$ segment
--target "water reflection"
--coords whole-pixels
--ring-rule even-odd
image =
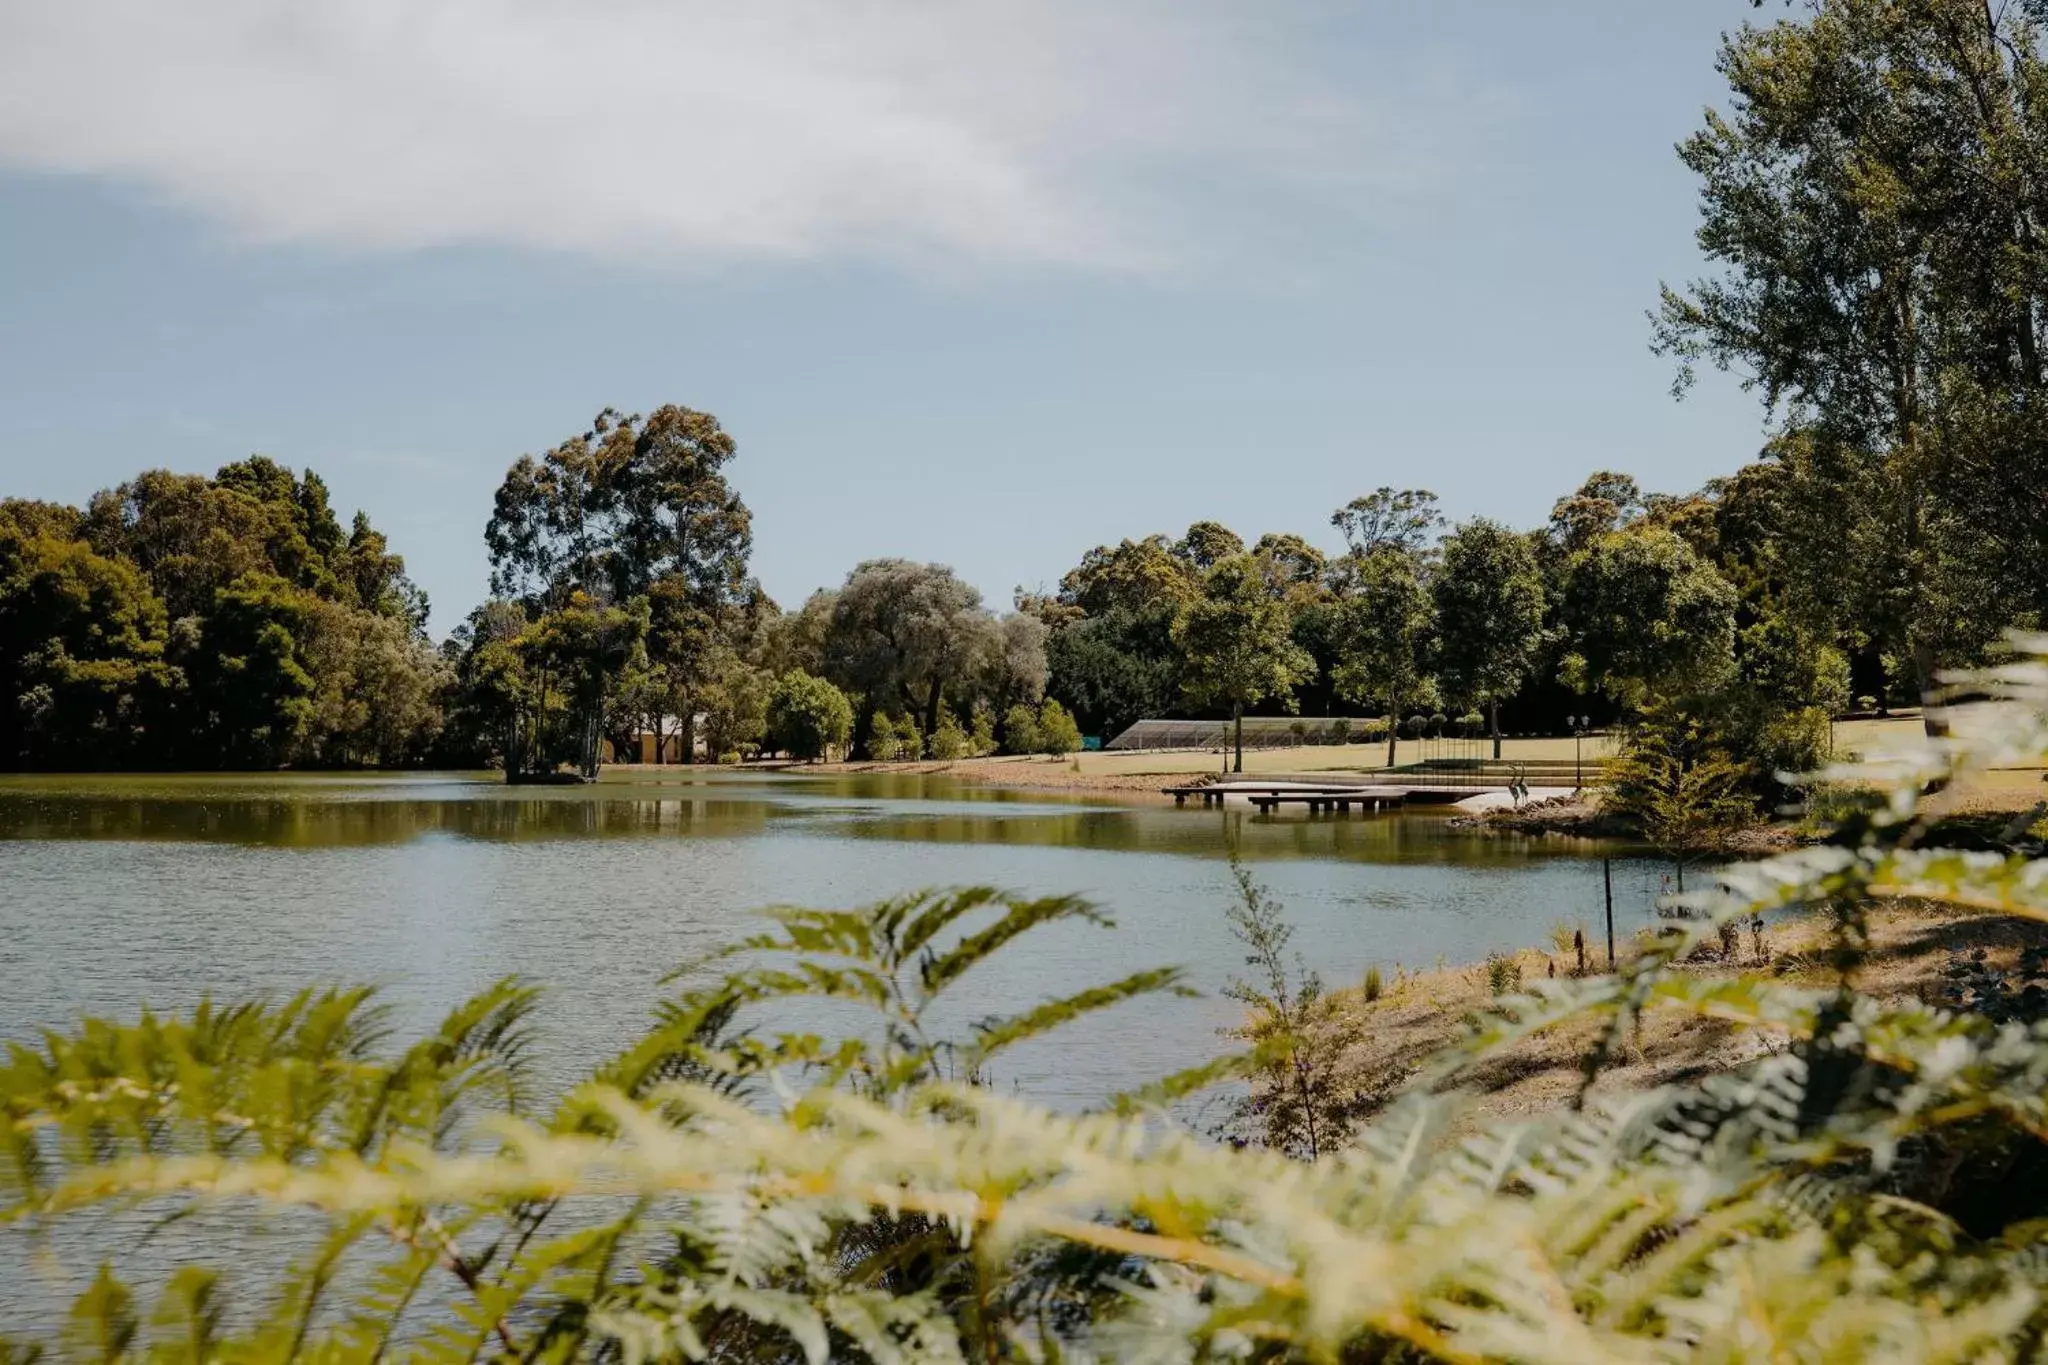
[[[768,833],[940,845],[993,845],[1220,856],[1234,843],[1247,857],[1508,866],[1539,856],[1590,852],[1592,846],[1570,840],[1472,837],[1449,830],[1441,811],[1314,820],[1294,814],[1263,818],[1241,810],[1176,809],[1159,802],[988,789],[927,776],[800,777],[707,772],[686,776],[630,774],[583,788],[509,788],[489,774],[330,776],[108,776],[0,779],[0,839],[175,841],[308,849],[394,846],[434,837],[497,841],[609,838],[749,838]]]

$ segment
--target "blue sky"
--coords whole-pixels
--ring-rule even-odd
[[[145,466],[204,471],[253,451],[321,471],[344,508],[366,507],[434,598],[436,630],[449,629],[485,590],[482,528],[506,464],[583,429],[598,409],[680,402],[716,413],[740,443],[732,478],[756,513],[756,572],[786,606],[873,555],[948,562],[1000,605],[1016,586],[1050,585],[1090,545],[1216,517],[1246,536],[1291,529],[1332,545],[1331,510],[1379,484],[1433,487],[1450,512],[1533,524],[1590,469],[1625,468],[1655,489],[1685,490],[1754,456],[1763,424],[1755,399],[1718,375],[1675,404],[1669,365],[1646,348],[1658,283],[1697,274],[1693,186],[1671,150],[1717,98],[1716,34],[1754,14],[1745,0],[1469,0],[1466,4],[1189,0],[990,0],[940,8],[899,0],[440,0],[346,0],[282,10],[261,0],[70,0],[0,10],[0,494],[79,501]]]

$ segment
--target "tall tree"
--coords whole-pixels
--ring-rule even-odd
[[[1498,703],[1515,693],[1527,679],[1543,639],[1545,596],[1541,572],[1527,538],[1495,522],[1476,518],[1461,525],[1441,543],[1442,556],[1431,581],[1437,636],[1437,663],[1444,688],[1457,700],[1486,707],[1496,760],[1501,756]]]
[[[1094,618],[1118,608],[1137,610],[1164,604],[1176,610],[1200,591],[1200,576],[1164,536],[1155,535],[1139,541],[1125,540],[1115,547],[1099,546],[1085,553],[1079,565],[1062,578],[1058,597],[1063,604],[1076,607]]]
[[[1186,671],[1184,686],[1191,700],[1202,706],[1228,706],[1233,725],[1234,769],[1242,773],[1242,720],[1245,707],[1276,697],[1292,707],[1292,689],[1313,672],[1313,661],[1292,641],[1288,609],[1269,594],[1257,560],[1242,554],[1218,562],[1204,578],[1201,594],[1183,608],[1173,627],[1173,639],[1184,654]]]
[[[1401,541],[1382,541],[1378,549],[1351,558],[1347,571],[1351,590],[1338,602],[1338,663],[1333,678],[1339,694],[1361,702],[1387,706],[1388,728],[1387,767],[1396,766],[1399,727],[1405,707],[1433,702],[1436,685],[1430,669],[1429,655],[1434,625],[1434,604],[1425,579],[1420,549],[1403,549]]]
[[[1174,553],[1199,573],[1205,573],[1223,560],[1245,552],[1245,545],[1240,537],[1218,522],[1204,520],[1192,524],[1174,547]]]
[[[927,736],[935,732],[949,694],[956,703],[967,703],[978,680],[990,676],[992,656],[1005,655],[1005,634],[977,591],[944,566],[886,558],[857,565],[835,597],[825,647],[827,677],[862,700],[855,733],[856,743],[863,743],[874,713],[901,710],[919,719],[919,730]],[[1043,690],[1043,675],[1020,683],[1026,691]]]
[[[21,531],[62,528],[59,520],[31,514],[4,515],[19,506],[0,507],[0,767],[106,768],[169,760],[171,735],[164,734],[183,676],[166,662],[167,622],[163,606],[132,562],[102,557],[78,540]]]
[[[1719,60],[1732,100],[1680,149],[1702,184],[1699,244],[1722,273],[1663,294],[1657,344],[1681,360],[1681,387],[1698,360],[1745,368],[1789,439],[1776,450],[1795,474],[1791,495],[1806,508],[1805,605],[1839,620],[1842,603],[1890,604],[1882,625],[1929,697],[1941,667],[1979,648],[2024,605],[2008,589],[2036,587],[2048,496],[2037,474],[2044,449],[2042,331],[2048,324],[2048,72],[2029,7],[1959,0],[1809,0],[1801,17],[1728,35]]]
[[[729,660],[732,634],[743,629],[749,601],[758,594],[747,574],[752,517],[722,472],[737,451],[733,440],[710,414],[668,404],[643,417],[602,411],[587,432],[562,443],[538,459],[525,455],[511,467],[499,489],[486,537],[491,557],[493,591],[544,613],[559,610],[580,593],[601,606],[628,609],[636,600],[647,603],[645,647],[672,689],[674,709],[683,727],[691,726],[699,693],[712,686]],[[601,727],[606,701],[594,693],[578,692],[597,712],[583,717],[580,728]],[[694,744],[686,738],[683,753],[694,756]],[[627,657],[607,648],[603,657]]]
[[[1638,525],[1597,537],[1571,559],[1559,611],[1569,650],[1562,669],[1568,683],[1583,690],[1600,690],[1628,707],[1640,708],[1652,697],[1710,692],[1726,683],[1733,671],[1735,590],[1676,533],[1660,527]]]
[[[1425,489],[1397,490],[1385,486],[1353,501],[1332,515],[1331,524],[1343,533],[1352,557],[1359,560],[1385,549],[1414,554],[1425,550],[1443,521],[1435,494]]]
[[[677,575],[694,588],[736,598],[744,592],[751,541],[751,515],[724,479],[723,468],[736,454],[736,445],[712,415],[669,404],[642,418],[605,409],[588,430],[538,457],[522,456],[509,470],[497,493],[494,513],[486,532],[496,594],[543,603],[578,590],[616,603],[647,593],[661,579]]]

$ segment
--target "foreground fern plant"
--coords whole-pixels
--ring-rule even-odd
[[[556,1105],[537,1109],[521,1067],[531,992],[509,982],[462,1008],[422,1044],[389,1050],[374,1002],[360,992],[82,1029],[15,1052],[0,1078],[7,1119],[0,1217],[32,1237],[138,1210],[315,1219],[324,1236],[281,1241],[276,1265],[184,1266],[162,1284],[132,1286],[112,1268],[83,1292],[61,1347],[96,1359],[457,1358],[940,1361],[1054,1360],[1983,1361],[2037,1357],[2048,1320],[2048,1026],[1876,1001],[1854,990],[1862,914],[1875,902],[1912,898],[1977,912],[2048,920],[2048,866],[2025,853],[1935,851],[1918,795],[1932,779],[2048,755],[2048,640],[1973,682],[1950,739],[1877,773],[1888,785],[1824,845],[1729,871],[1651,948],[1611,977],[1548,982],[1506,1002],[1424,1080],[1432,1092],[1532,1031],[1598,1021],[1590,1078],[1652,1009],[1737,1021],[1786,1041],[1755,1065],[1686,1087],[1585,1097],[1574,1113],[1464,1135],[1455,1096],[1417,1090],[1362,1130],[1353,1149],[1313,1162],[1207,1142],[1174,1124],[1158,1104],[1213,1076],[1184,1076],[1096,1115],[1056,1115],[976,1084],[1007,1048],[1112,1004],[1183,987],[1172,972],[1146,973],[949,1037],[934,1034],[932,1006],[1003,945],[1048,923],[1100,918],[1079,901],[1008,899],[986,890],[912,897],[857,912],[781,911],[770,930],[698,970],[725,974],[666,1003],[652,1032]],[[1822,990],[1765,978],[1701,979],[1681,964],[1724,923],[1795,906],[1833,916],[1837,981]],[[818,997],[864,1015],[843,1039],[769,1032],[793,1001]]]

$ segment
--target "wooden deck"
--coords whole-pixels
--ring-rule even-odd
[[[1276,782],[1234,782],[1186,786],[1166,789],[1182,807],[1191,798],[1199,798],[1204,807],[1220,806],[1231,796],[1245,798],[1262,813],[1269,813],[1283,805],[1305,805],[1311,814],[1350,812],[1354,806],[1367,812],[1400,807],[1409,795],[1403,787],[1282,781]]]
[[[1403,807],[1408,795],[1404,789],[1379,787],[1329,790],[1310,792],[1299,791],[1252,795],[1248,798],[1261,814],[1269,814],[1283,805],[1304,805],[1311,816],[1327,813],[1349,814],[1355,805],[1362,814]]]
[[[1478,794],[1511,792],[1511,777],[1517,777],[1529,787],[1549,794],[1577,789],[1579,773],[1547,765],[1516,765],[1514,772],[1479,770],[1381,770],[1350,773],[1286,774],[1189,784],[1163,789],[1182,807],[1195,798],[1206,808],[1222,806],[1230,798],[1241,798],[1266,815],[1284,806],[1305,806],[1310,814],[1347,813],[1354,807],[1368,812],[1414,804],[1450,804]]]

